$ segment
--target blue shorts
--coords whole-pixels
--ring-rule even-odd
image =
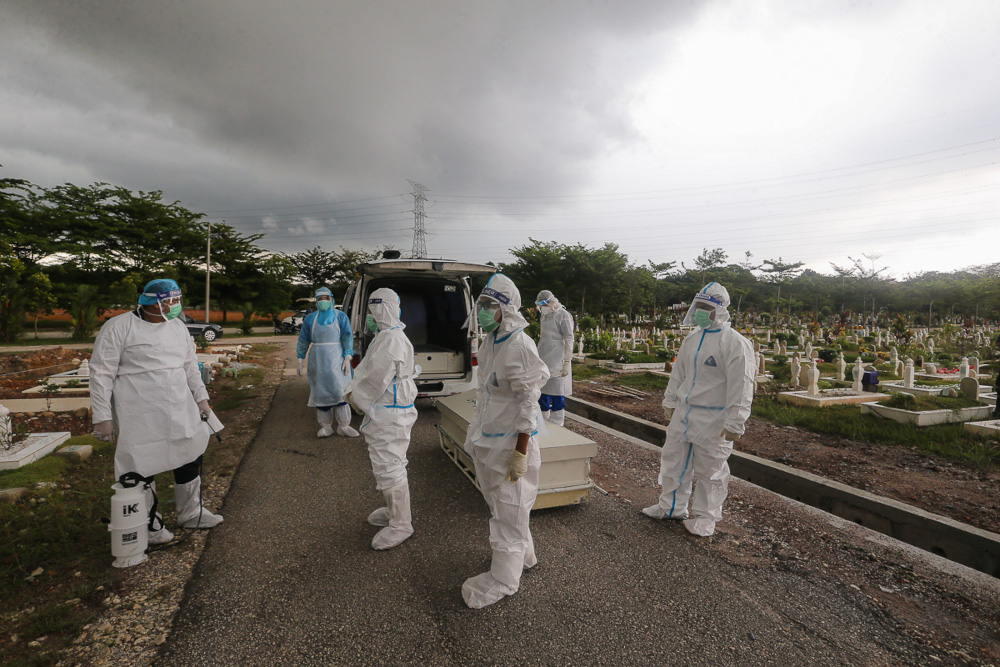
[[[565,410],[565,396],[554,396],[542,394],[540,397],[539,402],[542,411],[559,410]]]

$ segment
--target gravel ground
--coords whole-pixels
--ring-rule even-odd
[[[936,663],[938,658],[974,664],[1000,664],[1000,581],[865,529],[733,477],[723,519],[714,537],[697,541],[697,545],[736,566],[766,572],[792,572],[808,579],[832,581],[847,587],[901,633],[930,652],[924,657]],[[571,419],[568,427],[600,443],[599,454],[592,462],[591,474],[594,481],[611,495],[638,509],[654,504],[658,497],[659,449],[637,441],[628,442]],[[666,530],[679,535],[686,533],[679,524],[665,523]]]

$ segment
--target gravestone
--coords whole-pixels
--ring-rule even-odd
[[[798,387],[800,383],[801,366],[798,353],[795,353],[792,359],[791,366],[791,375],[790,379],[792,387]]]
[[[807,395],[812,396],[818,396],[819,392],[818,383],[820,375],[816,362],[814,360],[808,367],[808,374]]]
[[[80,365],[77,371],[77,377],[83,378],[84,377],[89,377],[89,360],[84,359]]]
[[[902,360],[897,359],[893,366],[893,374],[898,377],[902,376],[904,369],[904,364]]]
[[[914,366],[919,367],[923,367],[924,361],[923,357],[922,355],[918,355],[914,360]]]
[[[845,363],[843,352],[841,351],[838,356],[837,365],[837,380],[841,382],[845,381],[846,371],[846,361]]]
[[[766,364],[765,357],[761,354],[757,353],[757,358],[758,374],[763,376],[766,372]]]
[[[859,354],[853,369],[853,375],[852,390],[861,393],[863,390],[862,383],[862,379],[864,371],[863,364]]]
[[[960,379],[965,378],[970,376],[970,366],[969,361],[967,357],[962,357],[961,362],[959,368],[959,372],[958,376]]]
[[[9,409],[0,404],[0,443],[9,443],[11,438],[11,422],[9,416]]]
[[[907,388],[912,388],[914,385],[914,361],[908,357],[902,374],[903,380],[903,386]]]
[[[780,354],[782,355],[786,355],[787,357],[787,345],[786,341],[782,340],[780,344]]]
[[[979,394],[979,383],[976,378],[966,377],[960,381],[959,387],[962,394],[965,398],[973,400],[978,400]]]

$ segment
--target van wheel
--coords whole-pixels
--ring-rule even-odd
[[[209,342],[215,341],[216,337],[216,333],[213,329],[208,329],[203,332],[204,338]]]

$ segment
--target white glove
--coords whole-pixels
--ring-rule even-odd
[[[566,377],[570,375],[571,371],[571,360],[568,359],[563,362],[561,373],[561,377]]]
[[[200,415],[205,419],[211,412],[211,408],[207,399],[197,403]]]
[[[671,420],[675,409],[674,408],[664,407],[663,409],[666,420],[669,421]]]
[[[508,464],[508,471],[506,479],[511,482],[516,482],[527,472],[527,456],[514,449],[511,454]]]
[[[727,429],[723,429],[722,433],[720,435],[727,441],[732,442],[738,440],[741,436],[741,435]]]
[[[113,423],[110,419],[106,421],[100,422],[94,425],[92,433],[93,437],[103,442],[109,443],[113,441]]]
[[[304,359],[298,359],[297,370],[297,375],[302,377],[304,364]]]
[[[351,365],[352,355],[346,355],[343,360],[342,365],[342,370],[345,375],[350,374],[351,370]]]

